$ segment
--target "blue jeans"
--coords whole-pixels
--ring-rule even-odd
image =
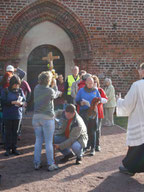
[[[34,158],[34,163],[39,164],[41,163],[41,152],[42,148],[43,140],[45,140],[45,144],[47,160],[47,164],[50,165],[54,164],[54,156],[53,141],[53,137],[55,128],[55,124],[54,120],[37,119],[33,119],[32,123],[34,128],[35,128],[35,133],[36,139],[35,143]]]
[[[81,145],[78,141],[75,141],[71,146],[71,147],[73,151],[76,155],[78,157],[82,157],[83,149]],[[54,142],[55,144],[59,144],[67,140],[67,138],[63,135],[58,135],[54,136]],[[65,150],[59,150],[64,156],[69,155],[67,154],[71,153],[71,150],[68,148],[63,149]]]

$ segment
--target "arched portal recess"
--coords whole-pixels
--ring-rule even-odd
[[[32,90],[32,94],[30,103],[29,108],[30,109],[34,108],[33,107],[33,92],[34,88],[38,82],[38,75],[43,71],[47,71],[48,69],[48,65],[47,67],[48,61],[42,60],[42,58],[47,56],[49,52],[52,52],[53,56],[60,56],[60,59],[54,60],[53,62],[56,73],[61,74],[64,76],[65,72],[65,60],[63,55],[61,51],[56,47],[52,45],[45,44],[37,47],[31,52],[28,58],[27,71],[27,79],[29,83]]]

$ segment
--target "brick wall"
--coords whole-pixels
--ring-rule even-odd
[[[58,16],[54,22],[58,22],[58,17],[60,18],[64,17],[65,10],[70,11],[69,17],[74,18],[79,22],[72,22],[72,27],[76,26],[75,29],[70,29],[70,25],[64,28],[64,25],[61,25],[71,38],[75,49],[76,63],[80,65],[81,68],[85,68],[91,73],[96,73],[100,78],[102,85],[104,77],[111,77],[117,92],[121,92],[126,93],[131,83],[137,79],[138,75],[135,68],[143,61],[144,38],[143,13],[144,4],[143,0],[61,0],[57,1],[53,0],[53,2],[57,2],[57,5],[61,7],[61,11],[55,7],[56,11],[59,12]],[[33,7],[37,2],[42,3],[51,1],[42,0],[40,1],[32,0],[0,0],[0,39],[1,49],[6,44],[5,48],[0,52],[1,62],[5,63],[18,55],[11,52],[12,51],[18,52],[18,47],[25,33],[21,31],[21,35],[16,32],[17,36],[15,36],[11,42],[10,31],[15,29],[13,26],[17,27],[18,24],[14,23],[19,16],[23,16],[28,9]],[[31,17],[35,17],[38,13],[40,17],[44,17],[39,13],[39,9],[35,9],[35,15],[31,15]],[[30,15],[27,14],[26,20],[30,20]],[[8,47],[10,46],[11,51],[7,52]],[[14,57],[8,58],[8,53]],[[50,19],[50,16],[47,15],[45,19]],[[39,19],[39,23],[43,21],[43,19]],[[82,33],[86,41],[82,39]],[[37,24],[33,20],[33,25]],[[25,26],[29,31],[29,26]],[[14,45],[8,45],[12,42]],[[78,27],[78,23],[80,24],[80,28]],[[81,60],[83,56],[85,59]],[[23,25],[19,25],[20,28]]]

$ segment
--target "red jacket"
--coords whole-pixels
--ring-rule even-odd
[[[78,91],[82,88],[86,86],[84,85],[86,85],[84,80],[80,81],[80,83],[78,85]],[[77,105],[77,111],[79,114],[80,109],[80,105]]]
[[[12,76],[13,76],[12,72],[6,72],[4,76],[3,75],[2,83],[2,87],[5,88],[9,87],[9,82]]]
[[[81,83],[78,84],[78,92],[81,88],[85,87],[85,81],[83,80],[79,82]]]
[[[98,107],[98,116],[99,120],[100,118],[104,118],[103,108],[103,104],[101,103],[99,103],[97,107]],[[106,95],[106,94],[102,88],[98,88],[98,90],[101,96],[101,98],[104,98],[108,100],[107,96]]]

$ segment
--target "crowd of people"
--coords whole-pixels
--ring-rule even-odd
[[[57,80],[53,76],[52,71],[44,71],[39,74],[38,79],[38,83],[34,89],[34,110],[32,122],[34,129],[35,135],[34,166],[35,170],[39,170],[42,166],[41,161],[41,155],[43,140],[45,143],[48,171],[56,170],[59,168],[55,161],[55,150],[59,150],[63,154],[63,158],[59,159],[61,163],[64,163],[74,156],[76,157],[76,164],[82,164],[83,155],[87,152],[90,156],[94,156],[96,152],[101,152],[100,140],[102,123],[103,124],[108,127],[115,125],[113,118],[116,106],[116,99],[114,87],[110,78],[106,78],[102,84],[106,87],[101,89],[99,78],[95,75],[90,74],[83,70],[79,71],[79,66],[74,66],[72,70],[72,74],[68,76],[65,81],[62,74],[59,74]],[[15,69],[12,65],[8,65],[5,74],[1,80],[1,90],[0,123],[1,139],[4,144],[5,150],[5,156],[9,156],[11,153],[15,155],[20,155],[20,153],[17,149],[17,140],[20,139],[21,134],[22,120],[23,114],[30,98],[31,92],[29,84],[24,80],[25,72],[19,68]],[[129,165],[130,158],[132,158],[133,153],[137,153],[144,157],[141,153],[143,149],[143,140],[142,138],[133,137],[133,131],[128,131],[128,140],[129,150],[127,155],[123,162],[124,167],[120,167],[120,171],[124,173],[133,174],[137,172],[137,168],[134,169],[134,163],[138,161],[138,158],[134,159]],[[133,95],[138,93],[134,89],[136,89],[136,84],[130,91],[124,100],[118,97],[117,106],[118,108],[129,112],[128,116],[130,116],[137,104],[137,96]],[[128,127],[134,130],[136,126],[140,127],[140,125],[134,121],[132,126],[131,120]],[[134,147],[142,144],[141,148]],[[139,70],[143,71],[143,64]],[[142,78],[144,77],[142,72],[140,72]],[[141,170],[139,167],[139,173]],[[143,81],[140,82],[142,85]]]
[[[79,71],[79,66],[74,66],[72,70],[72,74],[67,77],[65,82],[63,75],[59,73],[57,81],[53,78],[53,74],[49,71],[41,73],[38,77],[38,84],[34,90],[34,113],[32,122],[35,132],[36,140],[34,154],[34,166],[36,170],[41,169],[41,153],[43,140],[45,140],[46,155],[47,159],[48,169],[50,171],[58,169],[58,165],[56,165],[54,156],[55,154],[54,150],[59,150],[64,156],[60,159],[60,163],[65,163],[71,158],[75,156],[76,158],[76,164],[81,164],[84,153],[88,152],[92,157],[97,152],[101,151],[100,142],[102,120],[104,116],[103,104],[110,102],[115,104],[109,106],[113,111],[116,104],[114,88],[113,86],[113,92],[107,96],[104,90],[100,86],[99,78],[95,75],[90,74],[83,70]],[[113,126],[113,112],[108,117],[109,124],[106,126]],[[112,83],[106,84],[106,88],[112,87]]]

